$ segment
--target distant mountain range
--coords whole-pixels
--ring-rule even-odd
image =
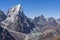
[[[48,40],[52,38],[57,35],[60,35],[60,18],[56,19],[52,17],[48,18],[46,18],[42,15],[34,18],[34,19],[29,18],[26,16],[25,15],[22,8],[20,4],[17,5],[12,7],[8,9],[7,13],[6,13],[8,15],[5,15],[5,14],[4,12],[0,10],[0,40]]]

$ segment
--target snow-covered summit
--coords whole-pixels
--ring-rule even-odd
[[[11,13],[17,14],[19,12],[23,12],[22,8],[20,4],[19,4],[17,5],[16,5],[10,8],[9,9],[7,13],[9,15],[13,14]]]
[[[15,8],[17,12],[18,11],[21,10],[21,5],[19,4],[14,7],[12,8]]]
[[[31,31],[35,26],[34,25],[30,20],[30,19],[27,18],[24,14],[20,4],[17,5],[12,7],[7,11],[7,16],[6,20],[2,21],[2,25],[0,26],[6,27],[10,30],[17,31],[17,32],[30,33]]]
[[[13,7],[13,9],[14,7],[16,11],[18,11],[22,10],[21,5],[19,4]]]
[[[16,18],[18,14],[20,16],[25,16],[23,12],[23,10],[20,4],[19,4],[17,5],[16,5],[10,8],[9,9],[7,12],[7,16],[11,18],[14,18],[12,17]]]

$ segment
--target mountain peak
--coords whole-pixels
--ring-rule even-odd
[[[18,8],[19,7],[22,5],[18,4]]]
[[[42,15],[41,13],[41,17],[44,17],[43,13]]]
[[[16,15],[18,14],[23,15],[23,10],[20,4],[19,4],[17,5],[16,5],[10,8],[9,9],[7,12],[7,16]],[[19,12],[20,12],[20,13],[19,14]]]
[[[20,4],[14,6],[10,8],[9,8],[8,12],[16,12],[21,11],[22,13],[22,9]]]
[[[33,23],[34,22],[29,21],[31,20],[27,18],[23,12],[23,11],[20,4],[17,5],[12,7],[8,10],[7,14],[8,14],[6,19],[2,22],[2,26],[5,27],[6,27],[10,30],[11,30],[24,33],[30,33],[31,31],[31,29],[32,31],[34,27],[35,27]]]
[[[17,8],[18,11],[21,10],[21,5],[19,4],[15,6],[15,8]],[[14,7],[13,7],[14,8]]]

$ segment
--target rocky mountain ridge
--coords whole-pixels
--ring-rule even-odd
[[[48,18],[46,18],[42,15],[34,18],[33,20],[30,18],[29,18],[26,16],[25,15],[22,8],[20,4],[17,5],[12,7],[8,9],[7,14],[6,16],[3,11],[0,10],[0,40],[48,40],[52,37],[57,36],[55,35],[60,35],[60,31],[59,28],[60,30],[60,26],[59,21],[60,23],[59,18],[57,21],[56,19],[52,17]],[[3,35],[2,36],[2,34],[3,34]],[[52,36],[51,37],[51,35],[52,35]]]

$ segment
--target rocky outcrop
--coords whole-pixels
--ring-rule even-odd
[[[0,26],[0,40],[17,40],[8,32],[9,31],[5,29]]]
[[[4,12],[0,10],[0,22],[6,19],[7,16],[6,16]]]

